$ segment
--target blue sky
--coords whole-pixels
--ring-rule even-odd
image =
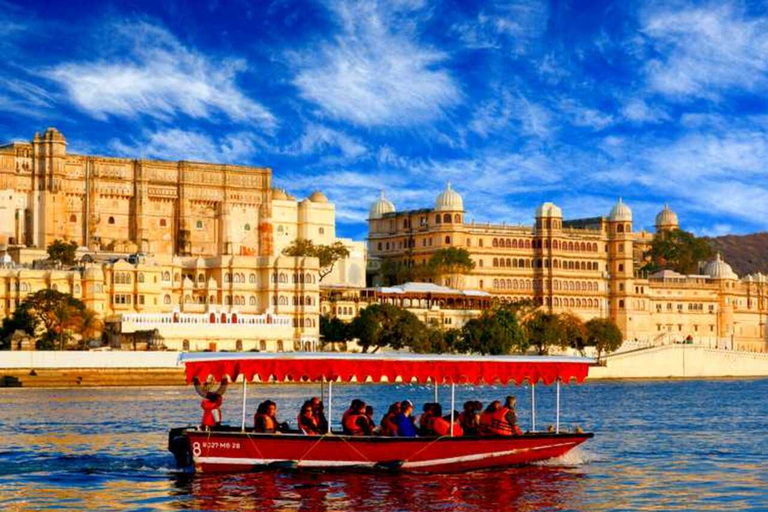
[[[272,166],[275,183],[300,196],[321,188],[336,204],[341,235],[364,238],[368,206],[383,188],[399,209],[430,206],[448,179],[463,196],[469,220],[531,224],[535,205],[550,200],[562,207],[566,218],[606,215],[619,195],[633,208],[636,228],[652,226],[654,215],[667,202],[678,212],[683,227],[701,234],[746,233],[768,229],[768,5],[764,2],[530,2],[434,2],[402,0],[375,2],[234,1],[0,2],[0,140],[30,139],[35,131],[54,125],[67,136],[72,152]]]

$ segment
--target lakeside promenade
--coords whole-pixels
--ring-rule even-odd
[[[180,352],[142,352],[112,351],[80,352],[26,351],[22,352],[7,352],[0,354],[0,387],[84,387],[117,386],[179,385],[184,384],[184,370],[177,363]],[[717,349],[694,345],[667,345],[614,353],[606,357],[604,366],[596,366],[590,369],[589,379],[671,379],[686,378],[699,379],[768,377],[768,354]]]

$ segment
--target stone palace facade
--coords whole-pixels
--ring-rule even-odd
[[[369,216],[369,265],[376,280],[377,265],[388,258],[411,266],[425,264],[436,250],[451,247],[465,248],[476,265],[468,275],[443,275],[439,284],[461,290],[478,290],[488,292],[501,301],[532,300],[552,312],[571,312],[586,320],[595,317],[609,317],[615,320],[628,340],[648,344],[660,344],[687,340],[710,346],[764,352],[767,348],[766,320],[768,316],[768,278],[760,273],[739,278],[719,256],[703,265],[698,275],[681,275],[668,270],[645,276],[639,269],[644,263],[643,255],[653,238],[651,233],[634,230],[631,209],[620,200],[606,217],[565,220],[560,207],[546,202],[536,209],[533,225],[483,224],[466,221],[462,197],[448,185],[431,208],[400,211],[384,195],[371,206]],[[656,231],[678,229],[678,219],[673,211],[666,207],[656,217]]]
[[[7,317],[27,294],[48,287],[73,294],[103,316],[114,332],[121,334],[157,331],[158,342],[170,349],[271,350],[315,349],[318,341],[319,287],[318,260],[283,256],[281,250],[299,237],[322,245],[341,241],[350,251],[350,257],[338,263],[323,283],[363,288],[365,284],[365,244],[335,237],[335,206],[319,191],[300,201],[283,190],[272,188],[272,171],[268,168],[180,161],[176,162],[68,154],[66,138],[52,127],[29,142],[15,142],[0,147],[0,246],[5,247],[0,295],[0,314]],[[44,269],[38,263],[46,257],[45,248],[56,239],[77,242],[80,265],[71,269]]]

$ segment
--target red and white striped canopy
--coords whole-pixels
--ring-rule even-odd
[[[216,353],[185,353],[180,356],[179,362],[186,365],[186,381],[191,384],[196,378],[202,381],[212,378],[217,381],[227,378],[234,381],[242,374],[246,381],[261,380],[323,381],[394,382],[400,379],[404,382],[471,383],[475,384],[514,383],[519,385],[525,382],[551,384],[558,380],[565,383],[575,380],[580,383],[587,377],[589,365],[593,363],[592,359],[575,357],[523,356],[441,356],[406,354],[349,354],[297,353],[272,354]]]

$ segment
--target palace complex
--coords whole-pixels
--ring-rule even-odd
[[[174,162],[68,154],[66,138],[52,127],[29,142],[15,142],[0,147],[0,243],[5,249],[0,277],[5,282],[0,291],[0,314],[7,317],[27,295],[47,287],[72,294],[101,315],[114,335],[150,333],[155,343],[172,349],[265,350],[315,349],[318,341],[318,325],[320,277],[317,258],[284,256],[281,251],[297,239],[306,239],[318,244],[343,243],[351,255],[337,263],[321,284],[363,288],[365,284],[365,244],[335,237],[335,206],[319,191],[300,201],[283,190],[272,187],[272,169],[182,161]],[[56,239],[77,242],[79,265],[70,269],[51,268],[44,263],[47,246]]]
[[[651,233],[634,230],[631,209],[620,199],[606,217],[565,220],[560,208],[548,201],[535,210],[533,225],[484,224],[466,221],[462,198],[449,184],[431,208],[400,211],[383,195],[370,207],[368,248],[373,278],[381,280],[377,272],[382,262],[389,260],[408,266],[424,265],[438,249],[460,247],[468,251],[476,267],[468,273],[441,276],[438,284],[453,288],[453,293],[445,292],[457,311],[477,307],[478,301],[463,301],[460,294],[469,290],[485,292],[502,301],[531,300],[552,312],[571,312],[586,320],[596,317],[610,317],[619,325],[627,340],[650,344],[690,341],[708,346],[764,352],[768,346],[766,323],[768,316],[768,278],[760,273],[739,278],[720,256],[702,265],[698,275],[682,275],[668,270],[646,275],[639,270],[645,262],[643,256],[653,238]],[[436,296],[424,290],[397,290],[385,288],[375,295],[380,302],[382,294],[391,296],[389,301],[414,309],[420,309],[425,298]],[[677,215],[666,206],[656,217],[656,231],[678,229]],[[455,323],[460,323],[464,315],[458,314]]]

